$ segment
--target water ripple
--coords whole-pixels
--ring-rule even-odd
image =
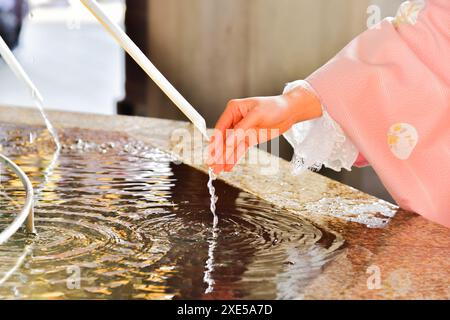
[[[271,298],[300,297],[303,290],[335,253],[335,249],[342,245],[339,239],[295,215],[275,207],[251,195],[216,180],[215,185],[219,199],[217,213],[220,223],[218,229],[213,229],[206,175],[184,165],[175,165],[172,157],[157,149],[115,133],[109,134],[75,130],[61,131],[61,153],[48,176],[43,176],[52,160],[50,149],[46,147],[49,138],[41,128],[20,128],[4,125],[0,132],[0,141],[4,152],[13,158],[27,173],[40,191],[37,195],[36,218],[37,237],[29,237],[19,231],[6,245],[0,246],[0,298],[38,298],[49,299],[72,298],[136,298],[140,299],[197,298]],[[2,171],[2,192],[9,197],[0,203],[0,228],[4,228],[12,219],[24,195],[13,174]],[[73,286],[73,270],[79,270],[79,286]]]

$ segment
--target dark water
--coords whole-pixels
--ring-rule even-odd
[[[187,166],[174,164],[173,159],[162,151],[129,139],[125,135],[72,130],[60,132],[63,148],[57,160],[53,159],[49,135],[40,128],[23,128],[1,125],[0,140],[4,153],[16,161],[30,177],[36,189],[36,227],[39,234],[35,237],[27,235],[22,230],[0,249],[0,298],[44,298],[171,299],[299,298],[304,288],[315,278],[341,245],[333,236],[295,215],[277,208],[249,194],[216,180],[215,185],[219,199],[216,210],[219,218],[218,232],[213,232],[206,175]],[[0,195],[0,231],[11,221],[24,196],[20,183],[13,174],[2,168]]]

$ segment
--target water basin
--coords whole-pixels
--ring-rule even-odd
[[[2,124],[0,134],[1,151],[11,158],[29,175],[36,191],[36,222],[37,236],[28,235],[22,230],[0,248],[0,298],[43,298],[178,299],[227,299],[258,298],[263,299],[300,297],[307,284],[318,275],[327,262],[333,259],[343,244],[332,234],[290,212],[276,207],[254,196],[219,181],[215,182],[217,196],[218,231],[214,233],[207,185],[208,175],[183,164],[177,164],[171,156],[162,151],[129,138],[124,134],[71,129],[60,130],[62,152],[55,158],[50,137],[44,128]],[[4,169],[1,176],[0,231],[12,221],[24,196],[16,176]]]

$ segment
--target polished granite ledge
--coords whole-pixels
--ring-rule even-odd
[[[311,283],[300,298],[321,299],[381,299],[450,299],[450,230],[444,227],[428,221],[418,215],[399,209],[394,205],[312,172],[307,172],[298,176],[291,175],[290,163],[263,152],[258,152],[254,149],[250,156],[258,156],[262,163],[274,165],[277,170],[267,174],[271,166],[252,165],[245,162],[237,166],[233,172],[221,175],[220,179],[234,186],[258,196],[267,201],[291,211],[334,234],[341,248],[335,259],[325,266],[322,273]],[[75,128],[126,133],[132,138],[152,145],[172,154],[185,163],[205,172],[207,168],[201,161],[206,145],[200,134],[194,133],[193,127],[185,122],[148,118],[120,116],[109,116],[52,111],[48,114],[56,128]],[[44,125],[36,109],[0,107],[0,122],[30,125]],[[191,133],[192,139],[186,139],[186,133]]]

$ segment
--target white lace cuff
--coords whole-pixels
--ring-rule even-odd
[[[323,112],[323,116],[319,118],[295,124],[291,129],[284,134],[285,137],[294,149],[294,156],[292,161],[294,174],[298,174],[307,169],[318,170],[324,166],[340,172],[343,167],[349,171],[356,160],[358,156],[358,150],[345,134],[339,124],[334,121],[327,112],[325,106],[322,105]],[[309,91],[317,95],[309,83],[303,80],[299,80],[286,85],[284,93],[288,92],[300,86]]]

